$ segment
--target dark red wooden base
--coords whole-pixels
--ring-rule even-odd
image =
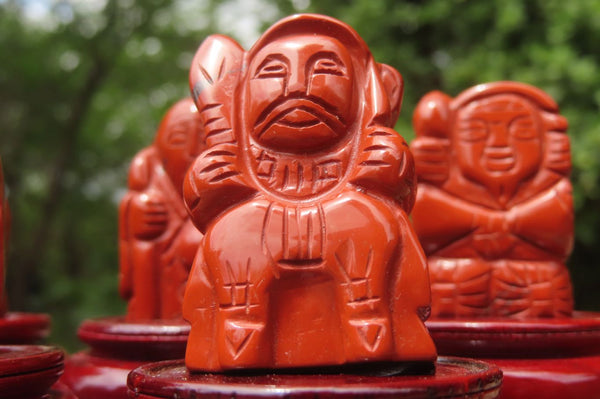
[[[14,312],[9,312],[0,318],[0,342],[5,345],[28,344],[33,344],[47,337],[50,330],[50,317],[46,314],[38,314]]]
[[[128,373],[133,369],[145,363],[153,361],[184,358],[189,326],[185,321],[151,321],[144,323],[138,323],[126,322],[122,317],[111,317],[84,321],[78,331],[79,338],[90,346],[90,350],[77,353],[67,359],[64,374],[61,381],[71,389],[73,393],[82,399],[127,399],[127,390],[126,383]]]
[[[502,376],[501,372],[498,368],[479,361],[451,358],[441,358],[436,362],[434,375],[375,376],[368,373],[370,365],[365,365],[363,373],[325,374],[262,374],[258,372],[241,374],[207,374],[191,373],[186,369],[183,360],[161,362],[144,365],[131,372],[128,379],[129,397],[140,399],[174,398],[181,399],[218,398],[301,398],[470,398],[487,399],[496,398],[499,392]]]
[[[58,379],[63,372],[64,362],[64,355],[62,350],[53,347],[28,345],[0,346],[0,397],[4,398],[25,399],[39,399],[48,393],[50,388]]]
[[[69,388],[60,381],[58,381],[49,389],[48,394],[48,399],[78,399]]]
[[[504,379],[501,397],[514,399],[535,397],[552,399],[565,398],[584,398],[589,399],[600,398],[600,313],[575,312],[572,318],[522,320],[492,319],[462,320],[429,320],[427,325],[441,355],[472,357],[496,364],[504,371]]]

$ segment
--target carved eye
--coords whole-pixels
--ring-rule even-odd
[[[486,139],[488,135],[488,128],[486,122],[480,119],[467,119],[459,122],[459,136],[461,140],[471,142],[481,141]]]
[[[524,116],[513,119],[511,122],[509,128],[510,135],[517,139],[524,140],[529,140],[538,137],[538,133],[535,125],[533,120],[528,116]]]
[[[321,58],[316,60],[314,64],[313,70],[313,74],[326,74],[340,76],[345,76],[345,68],[341,61],[331,58]]]
[[[258,79],[277,78],[285,78],[287,75],[287,64],[279,59],[273,58],[269,58],[265,60],[257,70],[254,77]]]
[[[168,144],[172,146],[186,146],[188,139],[188,134],[187,132],[189,128],[186,124],[179,124],[170,129],[167,138]]]

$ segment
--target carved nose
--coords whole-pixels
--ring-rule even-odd
[[[299,73],[297,74],[292,74],[288,82],[288,93],[306,93],[306,80],[303,74]]]
[[[503,123],[496,123],[490,125],[490,134],[488,140],[488,146],[493,147],[508,147],[508,133],[507,126]]]

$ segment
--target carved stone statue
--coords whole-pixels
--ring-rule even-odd
[[[193,225],[183,203],[182,189],[185,172],[204,146],[202,129],[194,102],[189,98],[178,102],[167,112],[158,130],[155,141],[152,145],[144,149],[134,158],[129,171],[129,189],[120,206],[120,268],[119,289],[122,297],[129,301],[127,315],[128,321],[177,318],[181,316],[182,301],[186,280],[202,235]]]
[[[429,314],[430,294],[426,260],[407,217],[413,205],[416,181],[412,157],[403,138],[390,128],[396,120],[402,96],[402,76],[390,66],[376,63],[364,42],[351,27],[332,18],[314,15],[298,15],[282,20],[270,28],[247,53],[228,37],[217,35],[205,39],[193,60],[190,81],[205,130],[208,146],[189,170],[184,185],[184,198],[195,224],[206,235],[193,266],[185,293],[183,315],[191,324],[185,364],[192,370],[220,370],[236,368],[278,368],[340,364],[370,361],[433,361],[437,354],[423,322]]]
[[[573,306],[570,278],[565,262],[572,249],[573,237],[573,215],[572,188],[568,178],[571,166],[569,140],[566,134],[567,122],[559,113],[557,105],[547,94],[532,86],[513,82],[499,82],[475,86],[453,99],[440,92],[431,92],[422,99],[416,108],[413,121],[417,137],[411,145],[419,179],[419,188],[413,216],[414,225],[428,258],[432,287],[432,315],[444,317],[504,316],[520,318],[565,316],[571,314]]]

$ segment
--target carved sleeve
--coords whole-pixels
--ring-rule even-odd
[[[152,239],[162,233],[162,226],[148,226],[144,224],[145,219],[143,205],[140,199],[149,188],[157,161],[154,148],[146,148],[136,155],[130,166],[128,184],[129,189],[120,203],[119,212],[119,292],[124,299],[128,299],[132,296],[133,282],[133,253],[136,239]],[[147,194],[144,202],[148,203],[151,199]]]
[[[183,190],[185,203],[195,224],[204,235],[211,222],[227,209],[250,198],[256,193],[256,189],[246,182],[242,175],[238,161],[237,145],[230,143],[218,144],[203,152],[193,163],[186,176]]]
[[[476,216],[481,212],[481,208],[472,205],[462,200],[448,194],[434,186],[428,185],[420,185],[415,206],[413,212],[413,225],[420,239],[426,254],[431,255],[476,229]]]
[[[423,136],[414,139],[410,147],[416,163],[416,172],[420,182],[427,182],[435,185],[440,186],[447,180],[449,172],[450,156],[449,148],[450,140],[442,138]]]
[[[416,181],[414,161],[406,143],[402,137],[392,129],[379,126],[368,128],[359,151],[356,170],[351,179],[353,184],[375,194],[386,197],[398,203],[408,215],[414,205]]]
[[[511,211],[513,220],[512,225],[514,234],[526,241],[547,251],[565,261],[572,249],[574,237],[574,231],[572,189],[571,183],[567,178],[563,178],[551,188],[529,201],[514,207]]]

